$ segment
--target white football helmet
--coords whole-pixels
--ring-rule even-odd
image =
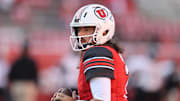
[[[95,45],[99,45],[103,44],[112,39],[112,38],[114,34],[115,27],[115,23],[114,18],[110,10],[104,6],[103,5],[95,4],[92,4],[84,6],[77,11],[74,16],[71,23],[70,22],[71,31],[70,42],[72,47],[74,51],[77,51],[84,50],[91,47]],[[74,30],[78,27],[95,27],[95,30],[93,34],[91,35],[78,36],[76,30]],[[81,41],[80,41],[82,37],[90,37],[92,38],[91,41],[88,42],[90,43],[82,44]],[[103,34],[105,32],[108,34]],[[96,44],[93,44],[94,42]],[[93,39],[93,43],[92,42]]]

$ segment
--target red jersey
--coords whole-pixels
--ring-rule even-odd
[[[95,46],[85,51],[82,56],[80,66],[80,70],[78,82],[78,91],[80,98],[80,100],[88,100],[93,99],[92,93],[91,93],[89,81],[91,78],[98,77],[107,77],[111,79],[111,101],[127,101],[127,92],[126,90],[128,78],[129,76],[128,71],[122,58],[120,54],[114,49],[108,46]]]

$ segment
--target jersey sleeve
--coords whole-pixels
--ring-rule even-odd
[[[86,51],[85,55],[84,53],[83,62],[83,68],[85,69],[84,72],[86,79],[86,81],[90,80],[91,78],[98,77],[107,77],[111,79],[114,79],[114,64],[112,52],[107,49],[108,48],[102,47],[93,47]]]

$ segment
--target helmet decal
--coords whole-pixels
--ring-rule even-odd
[[[87,14],[87,12],[86,12],[83,17],[85,18]]]
[[[103,19],[107,17],[108,15],[108,13],[104,8],[96,7],[95,12],[95,14],[98,18]]]
[[[86,8],[88,8],[88,6],[86,7],[80,11],[79,15],[77,19],[81,19],[81,17]]]

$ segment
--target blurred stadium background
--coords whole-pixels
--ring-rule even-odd
[[[8,79],[8,75],[12,68],[13,63],[17,60],[21,53],[24,46],[28,43],[30,55],[35,61],[37,65],[38,75],[38,83],[36,85],[35,93],[31,91],[27,91],[28,95],[36,94],[33,96],[39,101],[49,101],[53,93],[59,88],[63,87],[76,88],[76,83],[78,71],[77,69],[79,57],[78,53],[73,53],[69,43],[70,28],[69,24],[76,10],[84,4],[95,3],[99,3],[104,5],[111,9],[115,17],[116,23],[116,37],[125,50],[124,55],[127,64],[129,68],[130,76],[129,84],[128,88],[129,92],[129,101],[180,101],[180,33],[180,0],[0,0],[0,101],[15,101],[11,88],[12,84]],[[2,99],[9,97],[11,95],[11,99],[4,100]],[[25,95],[21,94],[22,99]],[[26,100],[28,101],[35,101],[37,100]],[[22,81],[27,83],[27,80]],[[5,93],[2,89],[5,89]],[[18,100],[21,101],[26,101],[24,100]],[[29,86],[25,84],[25,86]]]

